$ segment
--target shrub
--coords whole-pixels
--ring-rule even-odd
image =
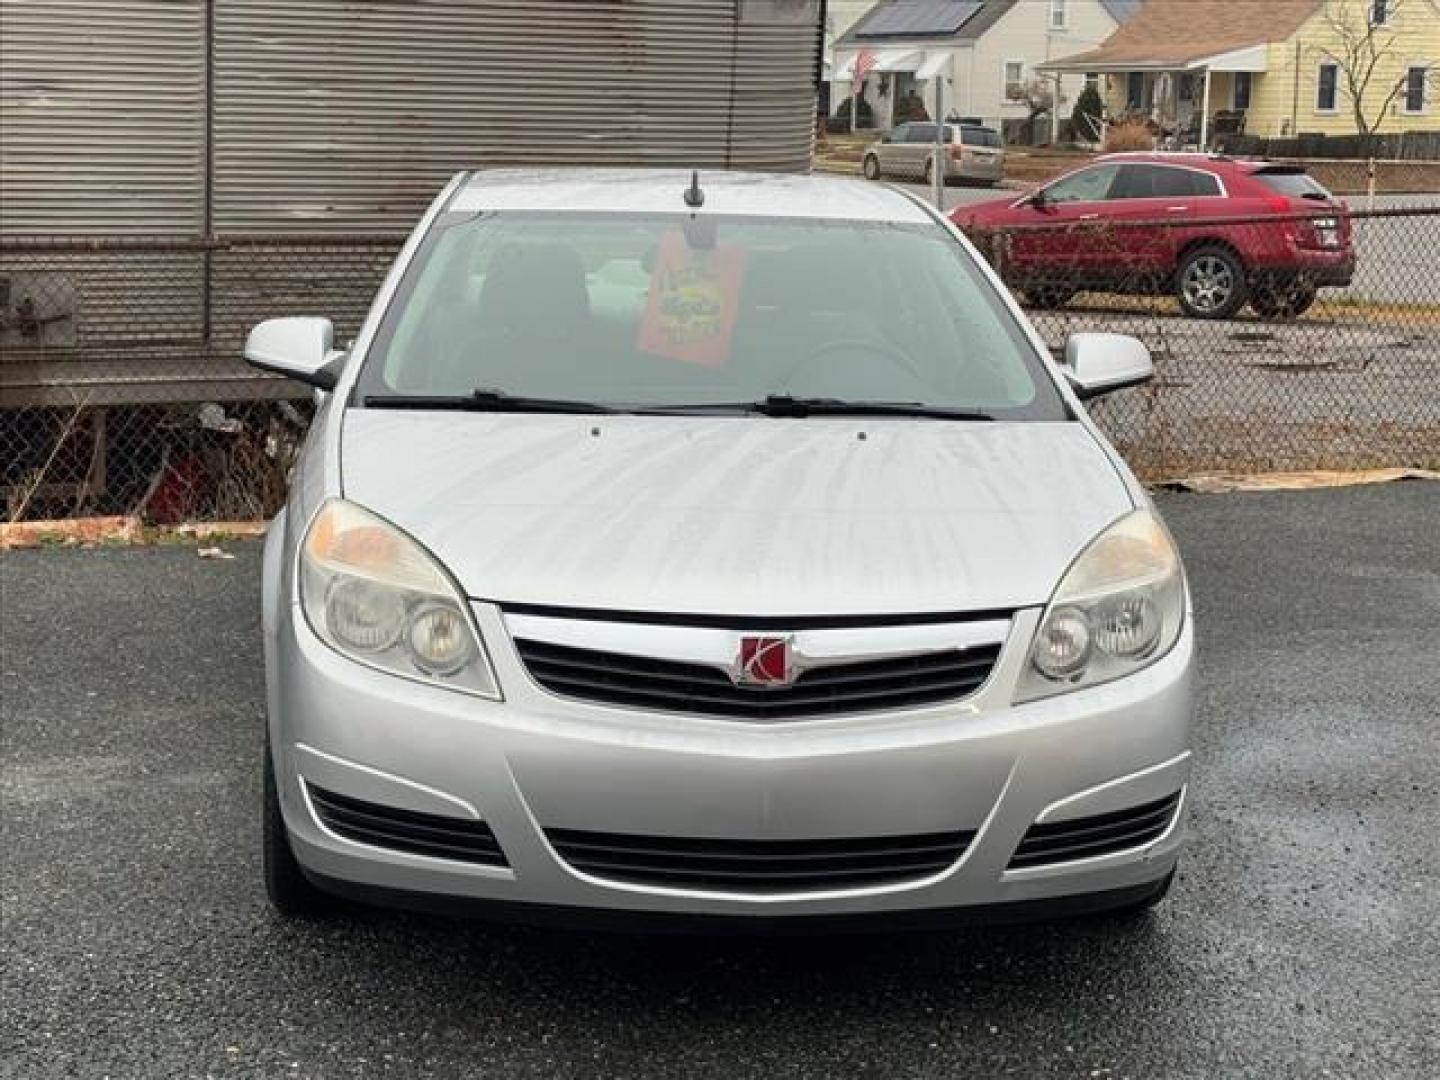
[[[1155,141],[1148,124],[1144,120],[1132,119],[1111,126],[1106,129],[1104,144],[1104,151],[1108,153],[1124,151],[1146,151],[1154,149]]]
[[[894,122],[898,124],[908,122],[922,122],[930,120],[922,98],[916,93],[912,91],[896,102]]]
[[[1087,84],[1077,100],[1071,114],[1072,139],[1092,142],[1095,137],[1094,133],[1099,131],[1099,121],[1103,114],[1103,102],[1095,85]]]
[[[831,130],[848,130],[850,123],[850,114],[854,97],[847,97],[841,102],[832,119]],[[874,126],[874,116],[872,107],[865,99],[861,98],[859,104],[857,128],[869,128]]]

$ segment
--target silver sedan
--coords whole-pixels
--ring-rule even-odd
[[[252,364],[314,385],[320,405],[286,505],[267,534],[262,598],[269,717],[264,792],[265,884],[280,912],[313,916],[339,895],[398,905],[643,924],[717,920],[747,928],[1019,917],[1151,905],[1166,892],[1181,850],[1189,764],[1193,625],[1180,556],[1145,492],[1087,417],[1081,400],[1148,379],[1149,354],[1131,338],[1077,334],[1057,363],[991,271],[947,221],[905,193],[838,178],[634,171],[509,170],[457,175],[417,225],[353,342],[339,350],[325,318],[280,318],[255,327],[245,349]]]

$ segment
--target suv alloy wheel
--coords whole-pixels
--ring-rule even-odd
[[[1197,318],[1214,319],[1229,319],[1246,303],[1248,296],[1244,267],[1232,251],[1220,245],[1212,244],[1198,247],[1187,253],[1182,259],[1176,275],[1175,288],[1178,301],[1186,315]]]

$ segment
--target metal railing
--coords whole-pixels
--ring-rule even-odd
[[[0,241],[0,520],[133,512],[157,521],[248,518],[271,514],[283,497],[286,474],[308,421],[308,391],[292,382],[259,373],[241,360],[244,338],[251,324],[277,315],[322,313],[334,320],[340,341],[357,330],[403,236],[320,236],[104,239],[6,238]]]

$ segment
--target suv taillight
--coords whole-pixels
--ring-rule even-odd
[[[1296,235],[1297,243],[1302,247],[1328,249],[1344,247],[1348,240],[1348,232],[1347,223],[1341,214],[1332,217],[1320,216],[1299,223]]]
[[[1292,200],[1286,197],[1271,197],[1266,200],[1267,209],[1279,215],[1285,215],[1291,219],[1283,223],[1287,232],[1298,247],[1308,249],[1323,249],[1343,246],[1342,230],[1337,218],[1328,216],[1312,201]]]

